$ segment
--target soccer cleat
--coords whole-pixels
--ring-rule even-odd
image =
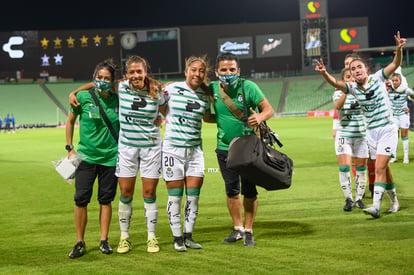
[[[397,162],[397,158],[394,158],[394,157],[390,159],[390,163],[394,163]]]
[[[77,242],[70,253],[69,256],[71,259],[77,258],[83,256],[86,252],[86,247],[85,243],[81,242]]]
[[[345,204],[343,208],[344,211],[351,211],[353,207],[353,200],[351,198],[347,198]]]
[[[174,237],[174,241],[173,243],[174,249],[178,252],[186,252],[187,250],[185,245],[184,244],[184,240],[182,236],[178,237]]]
[[[147,241],[147,252],[154,253],[159,252],[160,250],[158,243],[158,240],[154,237],[153,237],[148,240]]]
[[[253,233],[251,232],[245,232],[243,238],[244,242],[244,246],[255,246],[256,244],[255,239],[254,241]]]
[[[187,248],[198,249],[202,249],[202,246],[198,243],[197,243],[190,237],[188,237],[184,239],[184,243]]]
[[[398,201],[393,203],[392,202],[390,209],[389,208],[388,213],[394,213],[399,211],[400,210],[400,206]]]
[[[378,209],[374,207],[368,207],[370,208],[363,209],[363,210],[365,214],[369,214],[373,217],[375,218],[379,218],[380,216],[380,214],[379,209]]]
[[[112,248],[110,246],[107,241],[108,240],[101,240],[100,245],[99,247],[102,253],[107,254],[112,254],[113,252]]]
[[[357,208],[364,209],[366,208],[365,204],[363,203],[361,199],[359,201],[358,199],[355,203],[355,205]]]
[[[122,237],[121,236],[120,241],[117,249],[117,253],[123,254],[128,252],[133,249],[132,248],[131,242],[128,238]]]
[[[403,163],[406,164],[410,163],[409,162],[409,158],[408,157],[404,157]]]
[[[228,237],[224,238],[222,242],[225,243],[232,243],[237,241],[243,239],[243,232],[242,232],[239,230],[234,229],[230,234]]]

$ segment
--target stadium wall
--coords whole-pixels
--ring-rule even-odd
[[[99,62],[107,58],[113,58],[115,62],[120,63],[121,57],[121,32],[140,30],[140,27],[124,29],[100,29],[45,31],[22,31],[0,32],[0,45],[8,44],[11,36],[19,36],[24,37],[24,44],[12,48],[18,50],[24,50],[24,58],[11,58],[8,52],[0,51],[0,64],[8,64],[0,67],[0,80],[6,81],[19,78],[30,83],[30,79],[36,80],[44,73],[48,76],[54,76],[58,81],[63,79],[84,80],[90,80],[94,66]],[[181,49],[179,54],[184,65],[185,56],[207,54],[213,64],[218,52],[218,41],[229,38],[246,37],[251,40],[250,50],[250,56],[246,58],[241,58],[242,75],[254,77],[260,76],[273,77],[301,74],[301,52],[300,25],[299,21],[289,21],[285,22],[247,23],[222,25],[186,26],[179,27],[180,33],[180,43]],[[290,38],[290,47],[288,53],[257,57],[256,41],[260,36],[275,35],[288,34]],[[356,18],[329,19],[329,29],[346,28],[357,26],[368,26],[368,20],[365,16]],[[331,67],[336,70],[342,69],[343,59],[348,51],[336,53],[331,53]],[[151,61],[152,57],[160,54],[159,47],[151,53],[140,54],[139,48],[137,54],[141,55]],[[153,71],[158,77],[165,77],[165,72]],[[177,71],[176,76],[182,77],[182,73]]]

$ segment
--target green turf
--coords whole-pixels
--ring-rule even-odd
[[[156,254],[146,253],[146,231],[140,182],[137,183],[132,222],[130,231],[134,249],[126,255],[104,255],[99,250],[98,206],[95,192],[89,207],[89,219],[86,231],[87,255],[71,261],[67,256],[76,241],[73,217],[73,203],[74,186],[66,183],[54,170],[51,161],[64,155],[65,136],[63,128],[19,130],[16,134],[0,134],[0,188],[2,196],[0,203],[0,274],[412,274],[414,269],[414,197],[413,172],[414,158],[411,152],[411,164],[394,163],[392,167],[401,206],[401,212],[388,214],[389,199],[384,195],[380,220],[365,215],[358,209],[348,212],[343,212],[344,197],[338,181],[338,171],[331,134],[332,118],[279,118],[270,120],[270,125],[277,131],[284,145],[283,149],[294,161],[295,172],[291,189],[268,192],[259,188],[259,207],[254,228],[257,247],[244,247],[242,243],[224,244],[220,241],[230,233],[232,225],[226,208],[223,182],[220,175],[216,170],[218,166],[214,155],[216,130],[213,124],[203,125],[204,149],[207,172],[201,193],[199,215],[193,237],[203,245],[203,249],[178,253],[173,250],[171,232],[166,214],[167,193],[164,182],[160,181],[157,194],[159,213],[158,235],[162,251]],[[114,209],[109,240],[112,247],[116,248],[120,232],[117,219],[118,197],[113,204]],[[364,203],[372,203],[368,191]]]

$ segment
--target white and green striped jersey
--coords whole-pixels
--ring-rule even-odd
[[[391,91],[388,93],[391,104],[392,111],[394,116],[400,116],[406,113],[404,110],[408,108],[407,103],[408,98],[412,96],[414,93],[413,89],[407,88],[399,92],[399,90],[398,89]]]
[[[364,138],[366,134],[366,130],[365,121],[361,108],[358,102],[354,96],[349,93],[346,98],[345,102],[342,108],[338,112],[338,126],[337,133],[340,137],[349,138]],[[335,90],[333,97],[333,102],[337,101],[343,94],[343,92],[339,90]]]
[[[157,98],[152,98],[149,96],[147,88],[140,90],[134,89],[130,84],[128,80],[126,80],[119,83],[118,91],[119,101],[119,117],[120,127],[119,142],[125,145],[135,147],[141,148],[157,146],[161,145],[161,136],[159,127],[154,125],[154,121],[158,115],[158,107],[166,103],[162,92],[157,90]]]
[[[374,74],[369,75],[367,83],[362,87],[355,82],[346,82],[347,93],[352,94],[357,100],[360,105],[365,117],[367,128],[367,130],[386,126],[393,124],[393,117],[391,108],[385,85],[386,76],[384,75],[383,68]]]
[[[166,129],[164,135],[163,144],[175,147],[194,147],[202,144],[201,135],[202,119],[205,112],[210,109],[210,101],[208,97],[201,88],[194,91],[184,82],[176,82],[169,85],[165,88],[165,99],[168,104],[166,118]]]

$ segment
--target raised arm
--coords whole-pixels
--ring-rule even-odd
[[[342,80],[338,80],[334,77],[328,73],[322,59],[319,60],[319,61],[315,59],[316,66],[315,67],[315,71],[319,72],[329,84],[336,88],[336,89],[341,90],[345,93],[347,89],[344,82]]]
[[[399,30],[395,36],[394,34],[394,36],[396,43],[396,49],[394,58],[392,62],[384,68],[384,73],[387,78],[392,75],[397,68],[401,66],[402,62],[402,50],[406,43],[406,39],[400,37],[400,33]]]

